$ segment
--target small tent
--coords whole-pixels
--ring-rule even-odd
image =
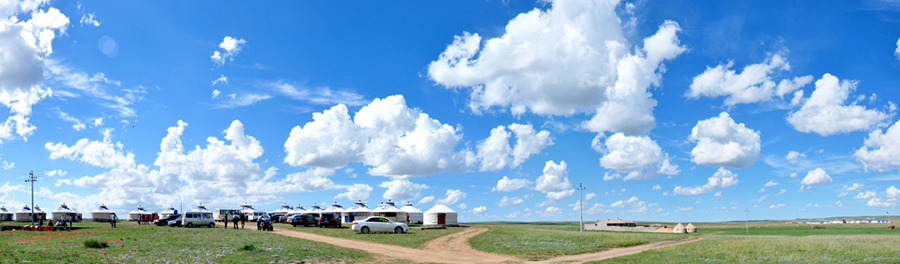
[[[388,202],[384,202],[372,211],[372,215],[381,216],[397,222],[403,223],[407,223],[407,216],[406,218],[407,213],[396,206],[395,203],[388,199]]]
[[[344,210],[345,212],[345,209],[339,204],[335,201],[333,204],[326,209],[323,210],[323,213],[335,213],[339,216],[337,217],[342,220],[341,217]],[[341,221],[342,223],[345,221]]]
[[[70,208],[63,202],[57,209],[51,212],[51,220],[58,220],[77,221],[81,221],[78,217],[78,212]]]
[[[687,233],[697,233],[697,228],[691,223],[689,223],[685,228]]]
[[[150,215],[153,213],[146,211],[140,204],[136,209],[128,213],[128,221],[137,221],[142,217],[145,215]]]
[[[680,223],[678,223],[673,229],[673,233],[686,233],[685,227]]]
[[[445,205],[441,204],[437,204],[423,214],[424,225],[445,225],[454,226],[458,225],[457,220],[457,213]]]
[[[351,223],[357,220],[361,220],[368,217],[372,215],[372,209],[368,208],[360,199],[355,204],[343,211],[342,218],[345,223]]]
[[[407,213],[407,217],[408,223],[413,224],[422,224],[424,219],[424,215],[422,211],[420,209],[416,208],[408,201],[406,203],[401,209]]]
[[[97,209],[91,212],[91,220],[94,221],[101,221],[105,222],[113,218],[114,212],[108,208],[105,204],[101,204]]]
[[[8,211],[5,206],[0,206],[0,221],[12,221],[13,219],[13,213]]]
[[[175,206],[170,205],[167,209],[160,213],[160,217],[163,218],[165,218],[169,216],[170,215],[177,214],[177,210],[173,207]]]

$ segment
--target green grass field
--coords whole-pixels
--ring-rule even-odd
[[[361,234],[350,229],[350,225],[345,225],[341,228],[327,228],[305,227],[300,226],[296,227],[286,224],[275,224],[275,227],[288,230],[299,231],[340,238],[360,240],[378,243],[394,245],[413,248],[419,248],[423,247],[425,243],[438,237],[462,231],[464,228],[452,227],[445,229],[436,229],[418,230],[410,229],[408,233],[403,234],[383,233]]]
[[[263,232],[248,229],[244,230],[225,230],[220,224],[215,228],[186,228],[158,227],[120,221],[118,228],[112,229],[105,223],[88,222],[76,223],[75,227],[91,227],[74,231],[41,232],[33,231],[12,231],[0,232],[0,263],[26,262],[45,263],[99,263],[104,262],[129,263],[278,263],[290,261],[321,262],[353,262],[370,261],[374,258],[365,252]],[[84,247],[82,243],[89,239],[107,243],[109,248],[97,249]],[[3,225],[22,225],[4,221]]]

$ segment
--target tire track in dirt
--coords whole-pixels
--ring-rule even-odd
[[[404,259],[417,262],[452,263],[489,263],[512,262],[522,262],[523,260],[510,256],[484,252],[472,249],[468,242],[469,239],[488,230],[487,228],[467,228],[466,230],[437,238],[425,244],[425,249],[417,249],[357,240],[332,237],[296,231],[275,228],[274,233],[287,236],[321,242],[343,247],[357,249],[395,259]]]

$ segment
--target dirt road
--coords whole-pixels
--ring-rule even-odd
[[[398,246],[382,244],[364,241],[331,237],[302,232],[280,229],[275,229],[273,233],[326,243],[344,247],[362,250],[370,253],[383,255],[388,258],[395,259],[404,259],[419,262],[450,263],[489,263],[512,262],[522,262],[523,260],[510,256],[488,253],[472,249],[468,243],[469,238],[489,230],[486,228],[468,228],[461,232],[437,238],[425,244],[425,249],[416,249]]]
[[[624,248],[616,248],[600,252],[566,256],[559,257],[538,262],[536,263],[553,263],[557,262],[574,263],[583,263],[589,261],[601,260],[639,253],[644,251],[656,249],[665,247],[691,243],[703,240],[703,238],[693,238],[695,239],[668,241],[663,241],[653,242],[648,244]]]
[[[475,227],[470,227],[460,232],[440,237],[426,243],[423,250],[358,240],[338,238],[296,231],[275,228],[274,233],[292,237],[316,241],[343,247],[357,249],[382,256],[388,259],[404,259],[416,262],[451,263],[528,263],[527,261],[510,256],[484,252],[473,249],[468,242],[469,239],[488,230],[487,228]],[[704,238],[674,241],[662,241],[626,248],[617,248],[599,252],[576,255],[564,256],[532,263],[553,263],[557,262],[574,263],[583,263],[589,261],[600,260],[639,253],[648,250],[700,241]]]

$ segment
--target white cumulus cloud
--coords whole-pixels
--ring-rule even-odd
[[[458,129],[442,123],[417,109],[407,107],[405,99],[400,94],[382,99],[376,99],[359,110],[352,120],[345,105],[340,104],[320,113],[313,113],[313,121],[301,126],[294,127],[284,145],[287,154],[284,161],[292,166],[338,168],[346,166],[350,162],[358,162],[371,166],[368,171],[370,175],[391,176],[422,176],[448,172],[466,172],[475,164],[475,154],[468,150],[456,151],[455,149],[462,136]]]
[[[864,165],[866,170],[870,169],[882,172],[896,169],[900,169],[900,143],[900,121],[889,127],[885,133],[880,129],[870,132],[864,142],[864,146],[855,151],[854,157]]]
[[[676,186],[673,192],[677,195],[697,195],[709,192],[717,189],[726,188],[738,184],[739,180],[737,179],[738,175],[722,167],[720,167],[714,175],[708,179],[708,181],[705,185],[696,187],[688,187]]]
[[[544,11],[536,8],[509,21],[502,36],[483,41],[480,35],[467,32],[455,39],[428,67],[428,76],[440,85],[453,89],[461,87],[471,89],[469,107],[476,113],[496,107],[503,109],[508,108],[515,116],[528,112],[544,115],[571,115],[577,113],[597,113],[592,120],[582,125],[592,131],[610,131],[640,134],[652,129],[655,121],[651,110],[657,103],[646,90],[652,85],[658,85],[663,61],[672,59],[687,49],[679,44],[676,34],[680,29],[676,22],[666,21],[653,36],[644,39],[643,47],[631,53],[631,45],[625,37],[616,10],[619,2],[554,1],[551,8]]]
[[[866,192],[861,192],[856,195],[853,199],[869,199],[877,197],[876,192],[874,191],[864,191]]]
[[[772,54],[761,64],[752,64],[745,67],[740,74],[730,69],[734,64],[733,60],[724,65],[720,64],[714,68],[707,67],[706,71],[695,77],[686,96],[693,98],[697,98],[701,96],[713,97],[726,96],[725,105],[733,105],[743,103],[752,103],[771,100],[772,97],[777,96],[781,97],[809,83],[813,80],[812,76],[795,77],[794,79],[783,79],[777,85],[771,75],[777,71],[790,71],[790,66],[787,60],[780,54]]]
[[[766,187],[771,187],[776,186],[780,184],[779,182],[775,182],[772,180],[771,180],[764,185]]]
[[[535,189],[544,193],[557,192],[572,188],[572,186],[567,176],[568,172],[566,162],[562,161],[558,164],[551,160],[546,162],[545,167],[543,170],[543,174],[537,178]]]
[[[795,164],[799,162],[797,159],[801,157],[806,157],[806,155],[798,152],[796,151],[789,151],[789,152],[785,157],[791,164]]]
[[[481,162],[481,171],[494,171],[502,169],[508,166],[511,168],[517,167],[532,155],[540,153],[545,148],[553,144],[552,138],[549,131],[544,130],[539,132],[535,131],[531,124],[518,124],[514,123],[509,126],[511,133],[503,126],[499,126],[491,130],[490,136],[477,145],[477,156]],[[509,140],[513,132],[516,137],[516,142],[515,147],[510,147]]]
[[[854,102],[848,105],[844,105],[851,92],[856,89],[858,81],[842,80],[826,72],[823,77],[815,82],[816,88],[800,109],[789,114],[786,119],[798,131],[807,133],[812,132],[824,136],[868,129],[884,121],[890,117],[887,113],[869,109]]]
[[[872,207],[893,207],[897,205],[897,200],[895,199],[890,199],[884,200],[881,198],[872,198],[867,202],[867,206]]]
[[[498,206],[502,207],[506,207],[506,206],[519,204],[525,201],[524,200],[524,199],[520,197],[511,197],[503,196],[500,201],[499,200]]]
[[[525,188],[533,184],[533,182],[529,180],[525,179],[509,179],[506,175],[498,181],[496,187],[493,188],[492,191],[509,192],[517,190],[523,188]]]
[[[344,198],[348,199],[352,201],[363,200],[367,200],[374,188],[366,184],[355,184],[352,186],[347,187],[347,192],[341,193],[333,197],[336,199]]]
[[[810,186],[814,185],[818,185],[832,182],[832,178],[821,168],[817,168],[814,170],[809,171],[807,175],[803,179],[801,182],[802,185],[808,185]]]
[[[889,198],[900,198],[900,189],[896,188],[893,185],[886,190],[887,196]]]
[[[484,206],[481,206],[473,208],[472,213],[479,216],[486,216],[488,212],[488,209]]]
[[[758,132],[748,128],[742,123],[738,124],[731,118],[727,112],[721,112],[719,116],[704,120],[698,121],[697,125],[692,129],[692,132],[688,139],[693,142],[697,142],[696,147],[690,152],[693,157],[692,162],[708,166],[724,166],[734,168],[744,168],[748,167],[754,163],[758,157],[760,152],[760,136]]]
[[[607,138],[602,147],[595,141],[595,145],[603,155],[600,159],[600,165],[605,168],[617,171],[617,173],[605,176],[604,180],[616,179],[622,177],[619,172],[628,174],[622,180],[627,180],[652,179],[661,174],[674,175],[679,172],[677,165],[672,164],[667,154],[651,139],[647,136],[627,136],[622,133],[616,133]],[[599,136],[593,140],[599,142]]]
[[[446,192],[446,196],[445,198],[436,200],[435,203],[439,204],[450,205],[454,204],[465,198],[467,195],[466,193],[461,191],[462,190],[454,190],[448,189]]]
[[[413,200],[418,199],[421,195],[420,190],[430,188],[424,184],[416,184],[412,182],[407,179],[396,179],[391,181],[383,182],[378,186],[382,188],[388,188],[385,192],[382,197],[385,199],[402,200]],[[420,201],[420,204],[427,202]]]
[[[222,50],[221,52],[216,50],[210,58],[213,62],[219,66],[224,65],[228,61],[233,61],[234,57],[242,50],[242,48],[247,42],[243,39],[235,39],[227,35],[219,45]]]

